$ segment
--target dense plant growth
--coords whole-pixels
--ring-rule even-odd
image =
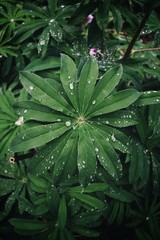
[[[0,1],[0,179],[0,237],[7,240],[38,239],[58,240],[95,239],[105,239],[156,240],[160,238],[160,135],[160,5],[158,0],[118,0],[48,0],[24,1],[12,0]]]

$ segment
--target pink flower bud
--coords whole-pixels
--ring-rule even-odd
[[[91,23],[94,17],[92,14],[89,14],[87,17],[86,21],[85,22],[85,26],[86,26]]]
[[[92,56],[96,56],[97,54],[97,48],[91,48],[89,52],[89,55]]]

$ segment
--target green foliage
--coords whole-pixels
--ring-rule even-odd
[[[20,1],[0,1],[0,179],[0,236],[4,239],[23,239],[36,240],[47,239],[51,240],[102,239],[123,239],[156,240],[160,238],[159,226],[160,212],[160,159],[159,155],[160,145],[160,35],[159,1],[142,0],[110,1],[100,0],[76,0]],[[121,235],[117,230],[121,228]]]

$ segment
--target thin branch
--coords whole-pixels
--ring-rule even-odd
[[[152,10],[152,8],[148,8],[139,25],[135,33],[135,34],[132,39],[128,46],[128,47],[125,52],[122,58],[120,58],[124,60],[129,57],[132,49],[138,37],[142,30],[145,25],[146,21],[147,21],[150,14]]]
[[[140,52],[153,51],[160,51],[160,47],[155,47],[157,48],[147,48],[141,49],[131,50],[131,54],[137,53]]]

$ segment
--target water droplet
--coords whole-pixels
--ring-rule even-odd
[[[24,113],[27,113],[27,110],[24,110]]]
[[[69,87],[72,91],[74,88],[73,82],[72,81],[69,85]]]
[[[116,139],[114,135],[113,133],[111,137],[112,141],[114,141],[115,143]]]
[[[97,148],[95,148],[95,151],[98,152],[100,150]]]
[[[66,121],[65,124],[67,127],[71,126],[71,121]]]
[[[15,125],[19,126],[23,124],[24,122],[24,117],[23,116],[19,117],[19,118],[15,123]]]
[[[93,106],[96,102],[94,99],[92,102]]]
[[[45,46],[45,40],[40,39],[42,40],[39,41],[39,45],[43,46],[44,44]]]
[[[33,86],[31,86],[28,88],[32,91],[33,90]]]

